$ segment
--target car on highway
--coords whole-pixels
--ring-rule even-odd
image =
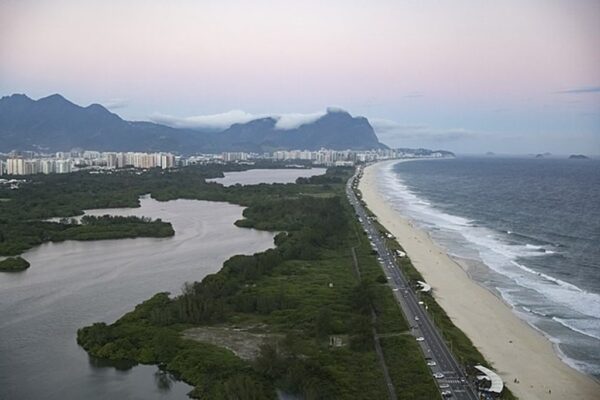
[[[433,376],[434,377],[437,379],[442,379],[444,378],[444,374],[440,373],[434,373]]]
[[[441,392],[441,393],[443,397],[448,398],[453,396],[452,392],[448,390],[444,391]]]
[[[427,364],[429,366],[435,366],[438,364],[434,361],[428,361]]]
[[[417,336],[416,341],[421,342],[425,340],[424,337],[418,337]]]
[[[448,384],[440,384],[439,387],[441,389],[445,389],[450,388],[450,385]]]
[[[415,321],[419,321],[419,317],[417,316],[414,317]]]

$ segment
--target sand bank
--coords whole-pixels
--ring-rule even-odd
[[[396,236],[415,266],[433,288],[435,298],[456,325],[466,334],[504,380],[506,385],[522,400],[535,399],[600,399],[600,384],[588,376],[573,369],[559,359],[548,339],[514,314],[510,307],[491,292],[470,279],[466,272],[429,238],[428,234],[416,228],[405,218],[388,204],[378,191],[376,177],[378,169],[397,161],[373,164],[365,169],[359,188],[368,207],[389,231]],[[520,383],[513,383],[516,377]]]

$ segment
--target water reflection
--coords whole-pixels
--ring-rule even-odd
[[[88,361],[90,366],[94,369],[99,369],[108,368],[115,369],[119,371],[128,371],[139,364],[135,362],[127,360],[117,360],[119,361],[98,358],[88,355]]]
[[[177,379],[173,375],[165,371],[158,369],[154,374],[155,381],[157,386],[159,390],[164,391],[169,391],[173,383]]]
[[[109,362],[92,358],[76,343],[76,329],[100,321],[110,323],[156,293],[165,291],[179,293],[184,282],[202,279],[205,275],[218,271],[225,260],[234,254],[251,254],[273,246],[273,234],[234,226],[234,222],[242,217],[242,207],[224,203],[187,200],[179,200],[161,203],[145,197],[141,202],[141,208],[110,210],[112,215],[133,215],[160,218],[173,224],[176,234],[170,238],[146,238],[82,242],[72,241],[48,243],[26,252],[24,256],[32,266],[21,274],[0,274],[0,399],[35,399],[56,400],[73,399],[102,400],[106,399],[135,400],[159,399],[164,400],[186,399],[191,386],[158,373],[156,366]],[[109,210],[100,210],[90,214],[106,214]]]

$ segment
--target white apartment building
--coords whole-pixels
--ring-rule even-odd
[[[8,159],[7,160],[7,165],[6,169],[8,175],[24,175],[25,173],[25,160],[21,158],[10,158]]]
[[[70,173],[72,170],[71,161],[69,160],[57,160],[55,165],[55,169],[56,173]]]

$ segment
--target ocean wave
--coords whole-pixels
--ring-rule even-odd
[[[552,320],[571,330],[590,337],[600,340],[600,321],[593,319],[581,319],[552,317]]]
[[[567,356],[561,348],[559,344],[555,344],[554,347],[557,354],[561,360],[572,368],[587,374],[596,375],[600,375],[600,366],[586,362],[581,360],[577,360]]]
[[[545,250],[543,246],[531,244],[527,243],[526,245],[525,243],[525,247],[529,249],[540,250],[546,251]]]
[[[531,314],[538,316],[544,317],[548,317],[549,315],[543,312],[535,310],[525,306],[522,306],[522,309]]]
[[[575,316],[596,318],[600,323],[600,295],[586,291],[573,284],[526,266],[521,261],[533,257],[557,255],[556,246],[542,240],[511,231],[499,231],[481,226],[476,226],[472,220],[444,212],[431,205],[427,205],[420,197],[410,190],[399,175],[394,172],[391,166],[382,169],[380,190],[393,206],[417,222],[434,231],[451,232],[461,238],[460,242],[448,243],[449,251],[460,257],[462,252],[459,247],[467,247],[476,252],[483,263],[491,269],[512,281],[518,290],[514,293],[499,290],[503,298],[511,305],[527,304],[529,298],[535,293],[536,299],[541,299],[539,306],[531,305],[529,312],[541,317],[550,317],[547,313],[535,309],[541,307],[547,312],[548,307],[571,311]],[[596,333],[591,330],[590,335],[595,337]],[[579,326],[584,331],[589,327]],[[528,295],[527,290],[534,291]]]

